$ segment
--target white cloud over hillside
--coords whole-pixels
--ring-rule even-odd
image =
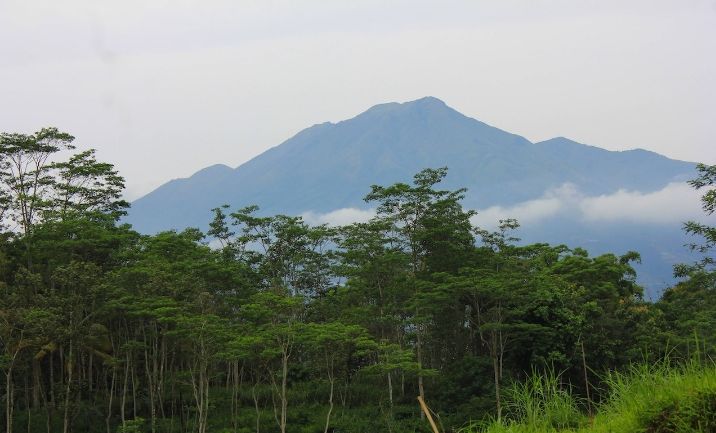
[[[496,227],[500,219],[515,218],[525,227],[558,215],[569,214],[588,222],[629,222],[659,224],[677,224],[688,219],[698,219],[703,216],[699,200],[700,194],[685,183],[671,183],[659,191],[644,193],[636,191],[620,190],[612,194],[596,196],[586,196],[571,184],[565,184],[558,188],[548,191],[540,198],[523,202],[510,207],[494,206],[481,210],[472,220],[473,224],[488,229]]]
[[[671,183],[662,189],[654,192],[646,193],[621,189],[612,194],[595,196],[586,196],[573,184],[566,183],[557,188],[546,191],[542,197],[522,202],[512,206],[494,206],[480,210],[471,220],[474,225],[487,229],[495,229],[501,219],[516,218],[523,227],[536,224],[558,215],[570,215],[586,222],[625,222],[655,224],[678,224],[687,220],[704,218],[699,199],[701,192],[695,191],[685,183]],[[303,219],[310,224],[344,225],[356,222],[366,222],[375,216],[375,209],[342,208],[326,213],[308,211],[302,214]]]
[[[301,216],[303,220],[312,225],[327,224],[331,226],[336,226],[345,225],[357,222],[366,222],[375,216],[375,209],[369,209],[365,210],[354,208],[342,208],[326,213],[319,213],[310,211],[302,214]]]

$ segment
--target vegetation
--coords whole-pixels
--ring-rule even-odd
[[[691,362],[681,366],[673,366],[661,361],[655,365],[644,364],[633,366],[624,373],[612,372],[605,376],[605,385],[609,391],[609,396],[600,406],[599,411],[592,419],[578,409],[582,402],[560,383],[554,374],[535,374],[523,383],[514,385],[510,394],[511,415],[508,419],[472,424],[460,432],[502,433],[563,432],[601,433],[642,432],[710,432],[716,430],[716,367],[713,363],[703,364]]]
[[[513,234],[518,222],[506,219],[495,233],[473,227],[460,203],[464,192],[438,189],[448,169],[426,169],[415,175],[413,182],[371,187],[365,199],[377,208],[376,218],[342,227],[311,226],[299,217],[262,215],[254,205],[234,210],[225,204],[216,208],[207,234],[196,229],[141,235],[120,221],[129,204],[120,199],[124,181],[110,164],[97,162],[91,149],[62,160],[61,155],[74,150],[71,135],[47,128],[32,135],[0,134],[0,208],[3,224],[0,252],[0,364],[5,432],[326,432],[429,431],[414,397],[421,396],[440,417],[438,424],[446,431],[481,428],[471,421],[495,419],[490,429],[513,429],[522,422],[544,429],[579,428],[595,406],[601,407],[593,425],[616,416],[637,393],[664,395],[664,410],[681,411],[687,406],[669,406],[680,393],[708,392],[714,374],[709,368],[640,370],[642,375],[615,373],[644,360],[672,366],[698,355],[702,362],[715,353],[716,315],[713,261],[713,228],[688,222],[686,230],[706,240],[693,248],[705,255],[698,263],[676,269],[685,278],[655,303],[644,302],[632,264],[639,254],[590,256],[586,250],[545,244],[518,245]],[[706,189],[704,210],[713,213],[713,167],[702,166],[693,187]],[[693,405],[713,403],[706,394]]]

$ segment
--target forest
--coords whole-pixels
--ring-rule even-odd
[[[98,161],[93,150],[76,150],[73,136],[50,127],[31,134],[0,133],[0,211],[3,223],[0,250],[0,418],[6,432],[152,432],[283,432],[431,432],[431,427],[415,397],[425,400],[440,431],[479,431],[484,423],[524,419],[526,413],[515,406],[515,391],[535,380],[549,385],[556,396],[569,391],[576,411],[589,420],[615,389],[614,375],[647,366],[707,365],[716,353],[716,277],[713,252],[716,228],[696,222],[685,222],[684,230],[693,237],[694,262],[674,268],[681,280],[654,302],[645,300],[632,265],[640,259],[638,252],[592,256],[584,248],[518,242],[518,221],[504,219],[494,231],[471,226],[473,212],[460,206],[465,191],[439,189],[448,168],[426,168],[404,183],[366,186],[365,201],[378,212],[371,221],[343,226],[311,225],[298,216],[266,215],[249,203],[218,203],[206,232],[195,229],[146,235],[121,222],[130,205],[122,199],[124,180],[111,163]],[[716,205],[716,166],[699,165],[690,184],[701,191],[704,214],[711,215]],[[716,385],[710,394],[716,409]],[[561,427],[578,428],[567,420]]]

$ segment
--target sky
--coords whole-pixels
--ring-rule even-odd
[[[221,163],[235,167],[313,124],[350,118],[378,103],[412,100],[434,95],[462,113],[535,141],[561,136],[612,150],[644,148],[681,160],[716,163],[716,0],[435,0],[330,1],[154,0],[0,0],[0,131],[30,133],[45,126],[55,126],[76,136],[79,147],[96,147],[100,159],[114,163],[127,180],[127,199],[135,199],[173,178],[186,177],[210,164]]]

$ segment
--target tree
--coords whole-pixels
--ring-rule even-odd
[[[375,347],[375,343],[367,334],[366,330],[356,325],[348,325],[338,322],[328,323],[311,323],[304,328],[301,338],[315,361],[325,373],[329,384],[328,409],[323,433],[328,433],[332,413],[334,406],[334,392],[336,377],[336,371],[340,365],[344,365],[349,356],[362,356]]]
[[[417,282],[418,277],[442,270],[445,255],[451,257],[450,267],[459,267],[459,257],[471,250],[474,242],[471,232],[470,218],[474,213],[470,211],[464,212],[459,202],[464,196],[465,189],[451,191],[434,189],[435,185],[442,181],[447,174],[447,167],[436,169],[424,169],[414,176],[413,185],[399,183],[386,187],[373,185],[369,194],[363,199],[367,202],[378,202],[377,210],[378,218],[390,223],[396,239],[409,258],[410,268],[410,276],[414,281],[413,285],[415,297],[420,296],[420,286]],[[415,303],[416,310],[414,315],[416,359],[421,370],[423,366],[423,343],[424,325],[419,308],[419,303]],[[418,377],[418,389],[420,397],[425,399],[423,375],[420,371]]]
[[[222,208],[214,208],[215,215],[209,234],[216,237],[224,246],[225,253],[245,262],[256,270],[263,288],[280,292],[285,291],[292,296],[319,296],[325,293],[331,285],[331,268],[333,256],[328,247],[335,239],[335,230],[324,225],[313,227],[305,223],[301,217],[292,217],[281,215],[270,217],[261,217],[254,215],[258,210],[258,206],[250,206],[231,213],[232,223],[239,230],[238,236],[228,228]]]
[[[70,135],[59,131],[55,128],[45,128],[31,135],[12,133],[0,133],[0,177],[2,181],[2,191],[3,207],[9,215],[10,220],[18,224],[24,233],[28,234],[42,211],[49,206],[48,198],[50,189],[55,185],[55,178],[51,175],[52,165],[49,159],[59,151],[74,149],[72,142],[75,138]]]
[[[119,175],[112,164],[96,161],[94,149],[90,149],[71,156],[67,161],[53,163],[50,167],[56,171],[56,179],[47,218],[67,219],[70,214],[86,215],[91,214],[108,216],[116,221],[122,216],[126,214],[126,209],[130,204],[121,198],[124,187],[124,178]]]
[[[683,227],[687,234],[701,238],[701,242],[693,242],[687,246],[702,257],[693,264],[679,264],[674,267],[675,276],[684,278],[679,283],[665,291],[657,306],[662,315],[662,329],[672,343],[677,345],[689,357],[692,345],[699,344],[695,349],[707,356],[712,356],[716,351],[716,297],[716,258],[712,255],[716,249],[716,227],[695,221],[687,221]],[[697,190],[705,190],[700,199],[704,213],[710,217],[716,209],[716,165],[697,164],[698,177],[687,182]]]
[[[524,280],[519,258],[514,247],[509,243],[518,239],[509,235],[509,231],[518,227],[516,220],[501,220],[499,230],[493,233],[482,230],[477,231],[489,253],[487,255],[488,259],[482,266],[463,269],[462,274],[456,281],[459,286],[463,286],[469,302],[469,313],[467,317],[471,327],[475,328],[481,342],[487,349],[492,362],[497,418],[501,419],[502,413],[501,382],[503,375],[505,354],[510,340],[518,322],[512,309],[516,299],[521,295]]]
[[[715,272],[716,258],[710,255],[716,248],[716,227],[707,225],[693,220],[684,223],[684,231],[690,235],[701,237],[702,243],[693,243],[689,245],[691,250],[703,255],[702,259],[693,265],[686,265],[682,264],[675,267],[675,275],[682,277],[699,272]],[[716,165],[697,164],[697,170],[699,174],[696,178],[689,181],[688,183],[697,190],[706,189],[701,198],[702,207],[706,215],[712,215],[716,209]]]
[[[6,221],[17,226],[0,234],[0,398],[4,408],[0,416],[5,428],[26,431],[109,433],[116,431],[245,431],[255,421],[256,432],[273,411],[276,429],[378,431],[384,427],[397,433],[421,429],[411,393],[433,388],[429,405],[440,412],[448,429],[494,412],[504,415],[501,389],[538,365],[562,371],[564,380],[599,392],[598,373],[641,359],[640,349],[676,344],[690,354],[716,355],[713,272],[698,270],[665,294],[656,307],[644,302],[631,265],[638,254],[589,256],[585,250],[542,244],[516,246],[514,219],[502,221],[498,231],[473,230],[460,202],[463,192],[438,190],[447,169],[423,170],[410,183],[373,187],[367,199],[378,206],[378,216],[371,221],[338,228],[309,225],[298,216],[261,216],[254,205],[231,213],[227,205],[215,208],[208,239],[197,228],[142,236],[117,220],[124,208],[119,196],[122,181],[111,166],[97,161],[91,151],[55,163],[63,153],[54,152],[41,165],[37,194],[18,193],[4,176]],[[33,216],[23,219],[22,199]],[[35,135],[11,140],[33,142]],[[698,349],[687,339],[698,336]],[[699,180],[709,190],[710,177]]]
[[[276,422],[282,433],[286,433],[288,408],[288,379],[289,363],[295,356],[296,349],[300,342],[300,337],[305,328],[304,323],[300,320],[305,306],[302,298],[264,291],[257,293],[242,308],[244,320],[249,321],[251,333],[241,335],[234,341],[233,346],[238,353],[258,353],[266,368],[274,392],[274,396],[278,398],[279,402],[274,401],[274,410]],[[274,371],[278,369],[278,380]]]
[[[231,337],[231,331],[226,320],[212,313],[206,308],[208,304],[206,294],[200,302],[203,306],[201,311],[195,312],[184,312],[175,318],[177,327],[172,333],[186,342],[189,378],[197,413],[196,428],[198,433],[206,433],[208,426],[211,379],[214,363],[220,359]]]
[[[316,304],[313,308],[321,311],[324,317],[339,317],[343,320],[360,325],[369,331],[373,337],[382,346],[405,347],[407,306],[412,290],[407,284],[410,276],[409,257],[399,246],[399,240],[394,238],[393,225],[389,220],[374,220],[366,223],[357,223],[341,228],[338,255],[340,259],[335,271],[337,275],[346,278],[346,283],[337,289],[336,295]],[[393,385],[394,375],[399,372],[416,373],[418,369],[401,369],[401,364],[394,367],[379,370],[385,374],[391,412],[393,404]]]

